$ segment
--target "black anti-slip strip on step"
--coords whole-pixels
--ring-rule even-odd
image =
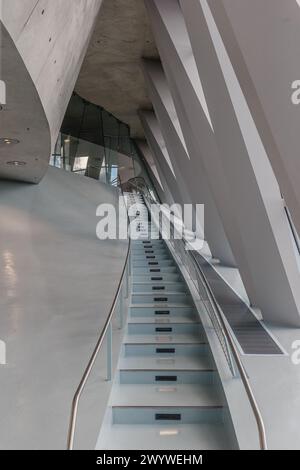
[[[282,350],[272,337],[267,330],[255,316],[249,308],[237,295],[215,270],[201,255],[197,254],[197,259],[224,314],[244,354],[253,355],[284,355]]]
[[[155,416],[156,421],[181,421],[181,414],[169,413],[157,413]]]
[[[157,354],[174,354],[176,353],[176,349],[174,348],[157,348],[156,351]]]
[[[156,382],[177,382],[178,378],[177,376],[171,376],[163,375],[159,375],[161,376],[156,376],[155,379]]]

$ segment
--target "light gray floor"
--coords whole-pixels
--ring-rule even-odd
[[[269,449],[278,450],[300,449],[299,429],[300,417],[300,365],[293,364],[292,359],[292,355],[295,351],[292,347],[294,341],[300,341],[300,328],[286,328],[279,326],[269,324],[265,324],[268,330],[279,343],[286,353],[286,355],[280,356],[253,356],[241,355],[242,360],[248,374],[255,396],[257,400],[265,423],[268,445]],[[224,276],[228,283],[233,285],[236,292],[243,298],[245,290],[240,277],[238,271],[231,268],[216,266],[217,271]],[[243,421],[242,426],[247,429],[247,421]],[[238,407],[239,397],[236,396],[236,402]],[[255,432],[256,435],[256,426],[254,426]],[[246,441],[245,448],[248,448]]]
[[[289,355],[283,356],[243,356],[243,360],[253,388],[255,395],[260,406],[265,423],[269,448],[273,450],[300,450],[299,426],[300,420],[300,365],[294,365],[291,356],[293,354],[292,343],[296,340],[300,341],[300,329],[282,328],[268,325],[270,331]]]
[[[0,366],[0,449],[65,449],[71,400],[104,322],[117,287],[127,250],[127,242],[111,241],[100,242],[96,237],[96,209],[99,203],[117,203],[116,191],[95,181],[50,167],[47,175],[40,185],[36,186],[0,181],[0,338],[7,343],[7,366]],[[95,374],[91,377],[80,410],[79,428],[77,448],[94,448],[110,387],[105,381],[105,354],[97,365]],[[115,348],[121,333],[117,331],[115,337]]]

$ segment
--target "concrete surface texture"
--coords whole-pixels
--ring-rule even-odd
[[[4,81],[6,86],[6,104],[1,106],[0,115],[1,140],[0,145],[0,178],[19,179],[24,181],[37,183],[47,170],[49,157],[51,149],[51,142],[48,122],[38,94],[33,82],[13,41],[4,26],[0,23],[1,49],[1,77]],[[6,144],[2,139],[14,139],[14,143]],[[19,166],[15,166],[14,162],[19,162]]]
[[[137,112],[138,108],[153,108],[148,97],[145,83],[141,66],[141,57],[152,58],[157,58],[158,54],[150,27],[148,18],[143,0],[104,0],[100,12],[91,41],[76,87],[78,94],[89,101],[102,106],[122,121],[130,125],[133,137],[145,137]]]
[[[7,365],[0,368],[0,383],[1,391],[0,412],[1,418],[0,437],[1,449],[65,449],[71,401],[108,314],[122,270],[127,250],[127,241],[99,241],[96,236],[96,208],[101,202],[116,204],[118,196],[115,190],[98,182],[54,168],[50,168],[40,185],[27,185],[14,182],[1,182],[0,193],[0,216],[2,223],[0,242],[0,325],[1,339],[7,343]],[[105,348],[88,383],[79,411],[78,431],[75,447],[92,449],[95,444],[110,387],[105,381]],[[115,339],[116,345],[121,332],[117,332]]]
[[[8,33],[16,49],[12,55],[11,48],[5,48],[6,42],[2,44],[2,60],[6,60],[8,66],[14,68],[15,81],[8,78],[7,89],[8,99],[3,122],[14,121],[14,117],[17,113],[29,115],[29,110],[43,109],[45,113],[43,131],[50,131],[48,138],[48,146],[43,135],[37,132],[31,135],[33,146],[31,150],[23,143],[23,136],[30,124],[24,129],[25,123],[16,122],[11,130],[16,135],[20,136],[19,148],[24,150],[26,163],[33,173],[31,181],[40,180],[46,170],[51,148],[55,145],[59,130],[88,46],[95,20],[102,2],[98,0],[25,0],[21,2],[17,0],[2,0],[0,11],[4,34]],[[27,161],[27,155],[36,153],[34,146],[36,140],[44,141],[45,153],[39,153],[40,165],[37,161],[32,165],[31,160]],[[31,91],[31,101],[18,95],[18,100],[14,99],[14,95],[23,89],[25,69],[31,77],[26,76],[26,82],[33,81],[30,85]],[[19,174],[23,167],[14,167],[12,177],[22,179]],[[19,61],[23,74],[19,72],[15,61]],[[14,135],[2,136],[12,138]]]
[[[300,161],[298,157],[299,137],[299,65],[295,58],[299,41],[300,10],[299,3],[294,0],[287,0],[283,2],[279,0],[238,2],[231,0],[209,0],[209,4],[238,77],[241,86],[276,175],[284,197],[293,216],[294,222],[300,232],[300,200],[299,181]],[[255,34],[253,34],[253,27],[255,23]],[[296,88],[291,87],[296,81]],[[296,98],[291,100],[294,93]]]

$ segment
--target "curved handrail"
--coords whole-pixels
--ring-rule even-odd
[[[243,364],[240,358],[237,348],[230,332],[224,320],[223,313],[207,280],[206,277],[193,252],[190,252],[198,269],[205,289],[208,297],[217,315],[231,350],[237,367],[239,372],[248,397],[257,425],[259,436],[260,450],[268,450],[265,427],[263,419],[249,381]]]
[[[217,301],[209,283],[197,259],[191,249],[189,251],[199,273],[208,298],[220,323],[232,353],[239,372],[251,406],[256,422],[258,430],[260,450],[268,450],[264,421],[257,402],[254,395],[243,364],[241,360],[234,340],[227,326],[223,316],[223,313]],[[182,241],[187,244],[189,243],[183,236]]]
[[[77,389],[73,398],[70,418],[68,435],[67,448],[69,450],[73,450],[79,404],[81,396],[92,371],[97,358],[100,351],[107,332],[110,325],[116,308],[123,283],[124,277],[127,269],[130,256],[131,244],[131,238],[129,238],[128,248],[126,258],[122,272],[114,298],[105,324],[102,330],[99,338],[84,373]],[[123,191],[121,186],[121,191],[124,197]]]

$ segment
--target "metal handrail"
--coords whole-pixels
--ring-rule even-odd
[[[240,358],[239,353],[232,335],[227,326],[223,316],[223,313],[217,301],[209,283],[196,257],[190,249],[189,252],[190,253],[199,273],[208,298],[220,323],[232,353],[242,381],[245,389],[254,415],[258,430],[260,450],[266,450],[268,449],[264,422],[257,402],[253,392],[243,364]],[[189,243],[183,236],[182,241],[187,244]]]
[[[128,248],[126,258],[122,272],[116,292],[105,324],[102,330],[99,338],[78,387],[73,398],[70,418],[68,435],[67,446],[67,450],[73,450],[74,446],[74,443],[79,403],[81,396],[92,371],[97,358],[111,323],[116,307],[118,303],[119,297],[123,283],[124,277],[127,269],[130,256],[131,244],[131,238],[129,238]],[[124,196],[121,186],[121,191]]]
[[[261,450],[266,450],[268,449],[264,422],[257,402],[253,392],[243,364],[240,358],[237,348],[230,332],[224,320],[223,313],[207,280],[206,277],[193,252],[190,252],[193,259],[197,267],[210,302],[219,320],[233,355],[237,367],[239,372],[248,397],[256,422],[258,430],[260,447]]]

